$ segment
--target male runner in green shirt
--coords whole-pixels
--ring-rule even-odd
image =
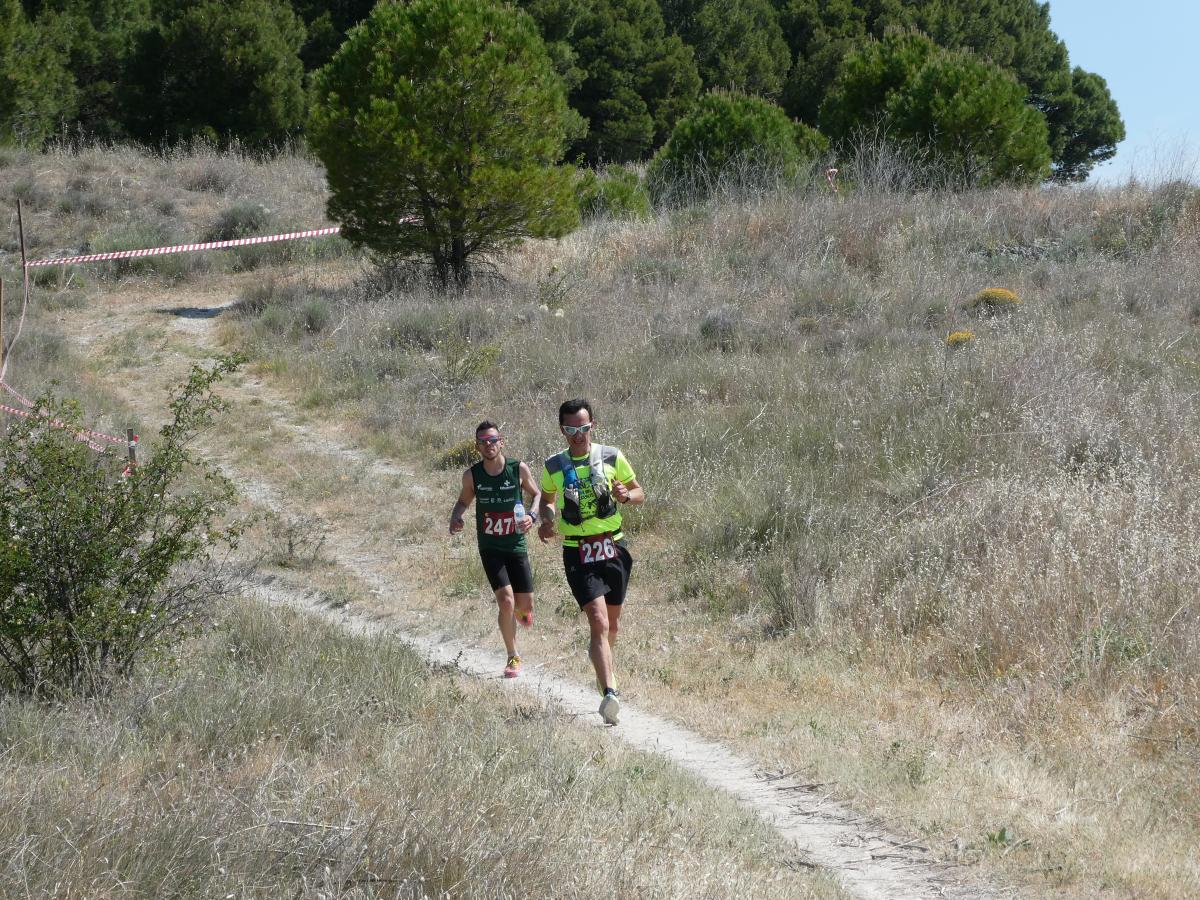
[[[537,534],[544,543],[556,533],[555,517],[562,535],[564,567],[570,588],[590,626],[589,654],[603,698],[598,712],[609,726],[617,724],[620,706],[613,669],[612,653],[633,561],[623,536],[620,504],[643,504],[645,495],[629,463],[619,449],[592,443],[593,415],[590,403],[583,398],[564,402],[559,409],[559,425],[569,448],[547,459],[541,475],[541,523]]]
[[[533,582],[524,535],[536,522],[536,513],[532,512],[539,499],[538,487],[525,463],[505,458],[503,439],[496,424],[485,420],[476,428],[476,447],[482,459],[463,472],[461,493],[450,514],[449,531],[452,535],[463,531],[465,510],[475,501],[478,548],[485,573],[494,592],[498,606],[498,623],[508,656],[503,675],[511,679],[520,673],[521,661],[516,645],[516,620],[529,627],[533,620]],[[522,489],[530,495],[529,511],[516,515],[518,502],[525,509]]]

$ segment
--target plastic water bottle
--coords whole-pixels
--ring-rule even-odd
[[[526,516],[526,511],[523,503],[521,499],[518,499],[513,507],[514,529],[515,530],[519,531],[520,524]]]
[[[564,470],[564,488],[573,488],[578,489],[579,485],[579,479],[575,467],[572,463]]]

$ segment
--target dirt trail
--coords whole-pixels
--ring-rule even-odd
[[[528,691],[576,716],[581,726],[601,728],[594,687],[577,683],[553,671],[553,663],[531,667],[524,678],[507,682],[495,677],[504,662],[496,648],[489,617],[484,633],[442,614],[430,603],[427,572],[446,559],[445,541],[435,545],[423,517],[445,518],[436,500],[405,468],[352,445],[337,422],[314,420],[264,379],[244,374],[221,387],[240,414],[237,439],[207,440],[203,451],[226,471],[246,497],[259,506],[284,515],[309,514],[316,508],[328,523],[324,555],[373,602],[354,605],[353,611],[332,609],[319,591],[301,591],[264,578],[249,591],[267,602],[287,604],[329,618],[357,631],[390,634],[409,644],[430,662],[496,681],[506,690]],[[829,798],[816,786],[767,772],[729,749],[627,702],[620,726],[607,732],[637,749],[661,754],[715,788],[727,792],[771,824],[813,864],[833,871],[849,893],[862,898],[1008,897],[1016,894],[985,885],[963,869],[939,863],[932,853]],[[86,308],[61,312],[61,327],[95,360],[98,347],[122,340],[149,348],[137,358],[120,360],[119,373],[99,371],[107,386],[152,423],[161,417],[165,387],[178,382],[191,363],[217,353],[218,313],[229,301],[230,283],[220,289],[189,296],[186,308],[179,305],[178,292],[130,291],[93,300]],[[364,515],[364,507],[383,495],[407,512],[387,517]],[[342,480],[316,497],[307,489],[315,473]],[[266,435],[266,444],[244,443]]]

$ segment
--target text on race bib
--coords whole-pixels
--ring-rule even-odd
[[[601,535],[593,537],[579,537],[579,549],[582,563],[587,564],[614,559],[617,557],[617,547],[610,535]]]
[[[516,523],[514,515],[510,512],[483,512],[483,534],[490,536],[508,536],[516,533]]]

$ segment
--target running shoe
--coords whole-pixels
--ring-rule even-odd
[[[609,688],[606,691],[599,707],[599,713],[606,724],[613,726],[618,724],[620,709],[619,694],[615,689]]]
[[[521,658],[517,655],[513,655],[508,658],[507,664],[503,672],[504,678],[515,678],[520,674],[521,664]]]
[[[520,624],[526,628],[532,627],[534,619],[533,609],[531,607],[530,610],[524,613],[518,613],[516,619]]]

